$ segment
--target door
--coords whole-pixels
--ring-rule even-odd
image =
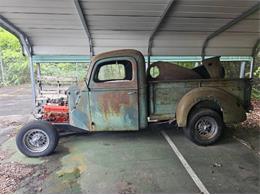
[[[89,96],[91,115],[91,130],[96,131],[106,131],[137,130],[139,129],[138,94],[137,69],[136,61],[132,58],[121,58],[112,58],[99,61],[95,63],[91,76]]]

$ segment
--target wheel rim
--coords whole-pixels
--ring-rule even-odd
[[[215,119],[211,117],[207,116],[203,116],[205,117],[202,117],[196,122],[195,127],[196,133],[201,140],[209,140],[213,138],[214,138],[218,131],[218,125]]]
[[[23,142],[25,146],[29,151],[34,152],[42,152],[48,148],[50,142],[49,139],[49,135],[48,137],[47,133],[40,129],[31,129],[27,131],[23,137]]]

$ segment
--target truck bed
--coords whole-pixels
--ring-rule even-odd
[[[212,87],[222,89],[238,98],[238,99],[242,104],[247,111],[250,103],[250,92],[251,90],[250,79],[194,79],[192,80],[179,80],[157,81],[148,81],[149,94],[149,115],[151,120],[171,120],[175,118],[175,113],[177,105],[180,100],[186,93],[195,88],[202,87]]]

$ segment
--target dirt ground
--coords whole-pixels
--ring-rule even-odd
[[[260,155],[260,100],[252,100],[251,104],[252,103],[254,110],[247,114],[247,120],[240,124],[235,125],[231,126],[230,127],[233,137],[254,151],[259,155]]]
[[[61,139],[56,153],[48,157],[40,158],[28,158],[19,153],[15,146],[15,134],[23,124],[32,119],[30,115],[26,115],[18,110],[17,115],[0,116],[0,193],[100,193],[104,192],[113,193],[199,193],[193,182],[186,174],[176,157],[170,157],[172,154],[166,142],[162,139],[156,130],[133,133],[96,134],[88,137],[80,136],[69,137]],[[194,168],[200,175],[212,193],[259,193],[259,170],[260,149],[259,145],[260,135],[260,101],[253,101],[254,111],[248,114],[248,120],[238,125],[229,126],[225,137],[218,145],[207,148],[193,145],[179,132],[165,129]],[[0,94],[0,105],[7,101],[6,96]],[[14,100],[9,97],[10,101],[14,104]],[[26,98],[29,104],[31,98]],[[230,183],[226,187],[224,183]],[[232,158],[232,164],[229,163]],[[29,94],[30,90],[26,89]]]

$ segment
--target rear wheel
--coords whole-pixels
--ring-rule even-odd
[[[57,130],[49,123],[45,121],[32,121],[21,128],[21,129],[18,133],[16,139],[16,143],[19,150],[25,155],[31,157],[39,157],[48,155],[52,153],[55,149],[58,143],[59,137]]]
[[[221,115],[217,112],[213,110],[209,109],[201,109],[199,110],[195,110],[191,115],[189,118],[188,124],[186,128],[184,129],[185,133],[185,134],[190,140],[199,145],[209,145],[215,143],[220,137],[222,133],[223,129],[223,121]]]

